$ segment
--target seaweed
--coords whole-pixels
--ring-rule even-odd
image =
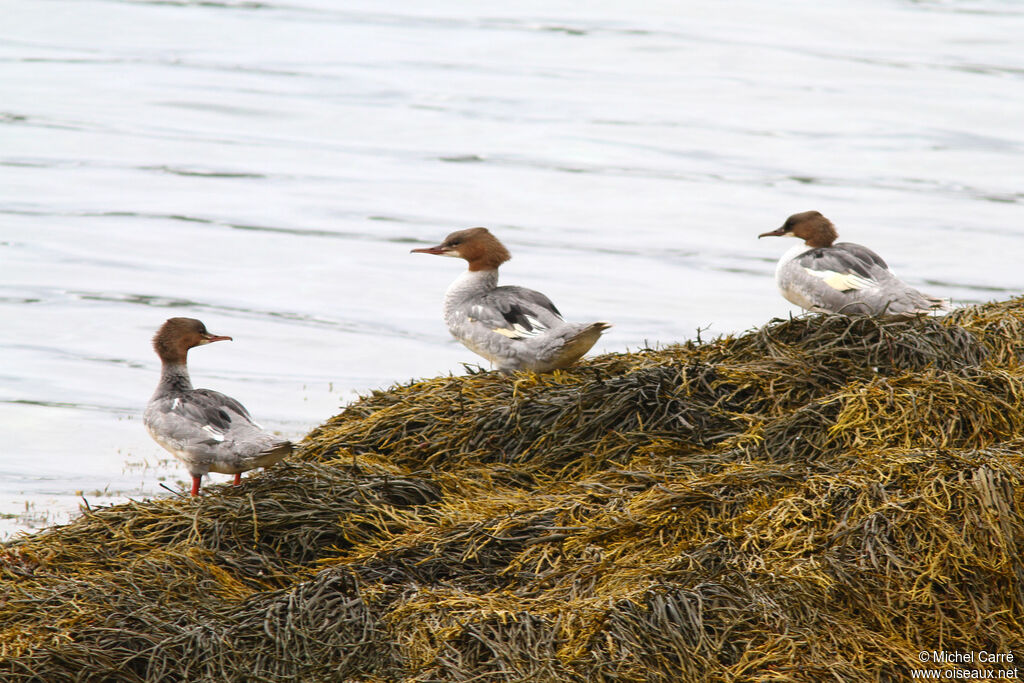
[[[602,356],[546,375],[479,372],[415,381],[364,396],[308,435],[291,459],[234,487],[210,487],[200,499],[173,497],[89,510],[69,523],[0,546],[0,677],[5,681],[741,681],[905,681],[921,650],[1020,652],[1024,647],[1024,415],[1024,298],[908,321],[819,315],[776,321],[742,335]]]

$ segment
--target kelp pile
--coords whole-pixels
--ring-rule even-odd
[[[602,356],[548,375],[476,373],[415,382],[368,395],[308,435],[292,461],[248,478],[242,487],[211,487],[202,499],[169,498],[92,510],[68,525],[4,544],[0,552],[0,681],[907,681],[921,651],[1024,653],[1024,298],[956,311],[944,318],[901,321],[815,316],[775,322],[738,337]]]

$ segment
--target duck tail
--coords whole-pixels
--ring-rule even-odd
[[[294,451],[294,445],[291,441],[285,440],[273,442],[270,446],[259,453],[255,460],[255,466],[260,467],[268,467],[278,462],[290,454]]]
[[[568,338],[559,350],[555,362],[554,367],[567,367],[580,358],[593,347],[604,331],[613,326],[610,322],[598,321],[585,326]]]

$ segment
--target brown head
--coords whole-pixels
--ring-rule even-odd
[[[164,363],[185,365],[188,350],[193,347],[223,340],[233,340],[228,336],[219,336],[209,333],[202,322],[194,318],[176,317],[167,320],[160,328],[153,339],[153,345],[157,354]]]
[[[509,260],[511,256],[503,244],[484,227],[476,227],[450,233],[442,243],[434,247],[414,249],[410,253],[423,253],[463,258],[468,262],[470,271],[489,270],[497,269],[501,264]]]
[[[804,240],[809,247],[827,247],[832,245],[838,234],[833,224],[818,211],[807,211],[790,216],[782,226],[775,230],[761,234],[757,237],[774,236],[793,236]]]

